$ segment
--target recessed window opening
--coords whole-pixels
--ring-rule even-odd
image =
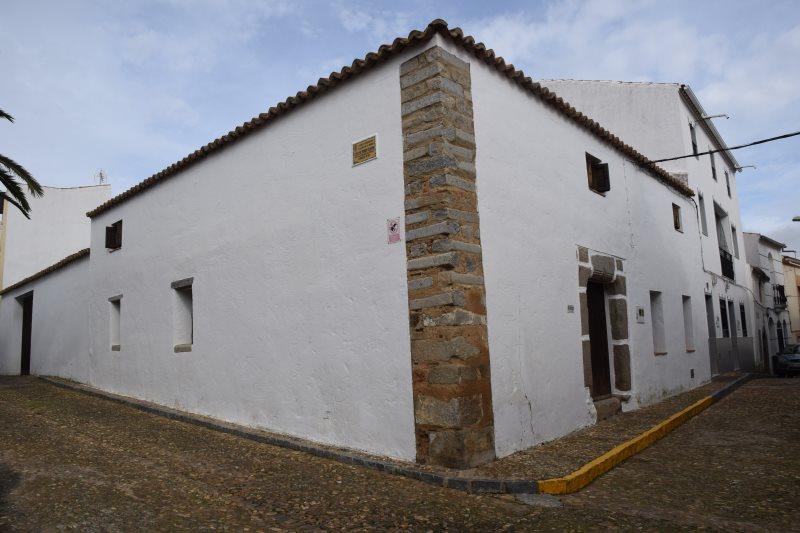
[[[712,177],[716,182],[717,178],[717,173],[715,161],[715,155],[713,152],[709,154],[712,173]],[[709,147],[709,151],[711,151],[711,147]]]
[[[602,161],[596,157],[586,152],[586,163],[589,188],[595,192],[603,195],[610,190],[610,185],[609,168],[607,163],[602,163]]]
[[[701,223],[701,227],[703,235],[708,236],[708,231],[706,213],[704,198],[702,194],[698,193],[698,199],[700,214]]]
[[[698,147],[697,143],[696,132],[694,124],[689,123],[689,127],[692,147],[692,153],[698,158]]]
[[[738,235],[735,226],[731,225],[731,237],[733,248],[735,258],[739,259],[739,257]]]
[[[122,220],[120,220],[105,228],[105,247],[110,250],[115,250],[121,248],[122,244]]]
[[[720,314],[722,329],[722,335],[724,339],[730,337],[730,333],[728,319],[728,315],[725,300],[721,299],[719,300],[720,310]]]
[[[118,295],[113,297],[109,298],[109,337],[110,347],[112,351],[120,351],[121,349],[120,331],[121,327],[121,305],[122,295]]]
[[[732,197],[731,192],[730,177],[728,172],[727,169],[724,173],[726,182],[727,192],[728,197],[730,198]]]
[[[654,350],[655,355],[664,355],[667,353],[666,346],[665,327],[662,300],[662,293],[657,291],[650,291],[650,298],[651,316]]]
[[[740,315],[740,319],[742,330],[742,337],[748,337],[746,314],[744,303],[739,305]]]
[[[680,207],[676,204],[672,204],[672,208],[673,220],[674,229],[678,231],[683,232],[682,222],[681,215],[681,211]]]
[[[682,298],[683,314],[686,349],[688,351],[695,351],[694,341],[693,324],[691,297],[684,295]]]
[[[174,294],[174,310],[173,314],[174,322],[174,352],[186,352],[190,351],[193,344],[193,292],[192,290],[193,278],[188,278],[171,283]]]

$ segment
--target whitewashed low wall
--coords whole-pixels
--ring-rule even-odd
[[[88,258],[84,257],[56,271],[3,295],[0,301],[0,374],[16,374],[20,373],[22,329],[22,306],[16,298],[33,290],[31,346],[31,374],[59,376],[85,382],[88,368],[89,324]]]

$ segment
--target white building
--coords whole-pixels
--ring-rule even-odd
[[[759,340],[758,345],[759,367],[768,372],[772,371],[771,356],[781,352],[789,340],[791,329],[790,315],[788,310],[782,261],[785,245],[762,234],[745,232],[744,236],[747,260],[751,268],[756,306],[756,324]]]
[[[0,372],[19,373],[27,341],[31,373],[64,376],[98,388],[229,421],[386,456],[458,467],[472,466],[568,433],[616,410],[634,408],[707,381],[712,376],[705,334],[705,291],[721,291],[702,270],[694,190],[520,72],[439,20],[420,32],[414,32],[276,106],[90,212],[91,248],[37,276],[5,289],[0,304]]]
[[[749,269],[743,254],[742,228],[735,176],[739,165],[690,87],[685,84],[571,80],[547,80],[541,82],[625,139],[635,143],[636,148],[653,160],[691,154],[696,156],[658,163],[662,168],[686,181],[696,193],[694,200],[701,230],[698,246],[702,247],[702,264],[697,265],[705,274],[704,296],[707,327],[703,329],[703,336],[708,333],[712,374],[737,369],[752,369],[756,361],[754,332],[752,325],[755,310],[751,290]],[[724,150],[715,154],[698,155],[711,150]]]
[[[28,197],[31,209],[30,220],[7,201],[0,198],[0,287],[7,287],[45,268],[77,250],[87,246],[90,221],[85,215],[90,210],[109,199],[111,195],[110,185],[63,188],[43,186],[44,195],[40,197]]]

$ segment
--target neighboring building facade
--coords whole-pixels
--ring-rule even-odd
[[[711,377],[705,318],[706,274],[702,271],[693,190],[532,80],[440,20],[414,33],[313,86],[91,211],[91,248],[34,277],[4,289],[0,308],[0,373],[20,372],[27,338],[30,372],[65,376],[106,390],[229,421],[386,456],[454,467],[469,467],[566,434],[620,409],[630,410],[708,381]]]
[[[760,338],[757,348],[759,355],[759,368],[767,372],[772,370],[772,356],[781,352],[788,342],[791,328],[786,294],[782,252],[786,245],[761,234],[746,232],[744,236],[747,260],[751,267],[753,288],[756,306],[756,330]]]
[[[800,260],[784,255],[782,260],[784,277],[785,295],[790,318],[789,335],[790,342],[794,344],[800,344]]]
[[[111,185],[89,186],[65,188],[44,186],[42,197],[28,197],[31,210],[29,219],[7,201],[2,200],[2,227],[0,231],[0,288],[12,285],[52,264],[78,249],[87,247],[90,221],[86,216],[87,212],[111,198]]]
[[[546,80],[541,82],[625,139],[635,142],[635,147],[653,160],[717,150],[724,151],[710,155],[701,155],[658,163],[662,168],[686,181],[695,192],[692,216],[697,216],[700,228],[699,245],[702,249],[702,262],[697,265],[704,273],[704,313],[708,324],[703,330],[709,340],[712,374],[738,369],[752,369],[755,362],[755,336],[752,327],[755,309],[751,293],[750,272],[743,254],[742,227],[735,175],[739,165],[689,86],[675,83],[654,83],[570,80]]]

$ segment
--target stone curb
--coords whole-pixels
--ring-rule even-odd
[[[740,386],[751,378],[752,374],[747,373],[733,381],[714,393],[701,399],[637,436],[619,445],[597,458],[587,463],[573,472],[562,477],[538,481],[538,488],[540,493],[559,495],[573,493],[579,491],[600,476],[625,460],[637,454],[650,446],[693,417],[731,393]]]
[[[622,444],[564,477],[545,480],[535,480],[476,478],[453,476],[446,473],[420,469],[410,465],[361,455],[346,451],[314,444],[308,441],[263,432],[201,416],[180,411],[148,402],[107,392],[84,385],[46,376],[38,376],[39,379],[55,386],[126,405],[147,413],[191,424],[254,441],[303,452],[348,464],[366,467],[390,474],[406,477],[437,486],[474,493],[497,494],[531,494],[535,493],[564,494],[576,492],[621,462],[645,449],[700,412],[728,395],[751,378],[752,374],[748,373],[733,381],[721,389],[679,412],[645,432]]]

